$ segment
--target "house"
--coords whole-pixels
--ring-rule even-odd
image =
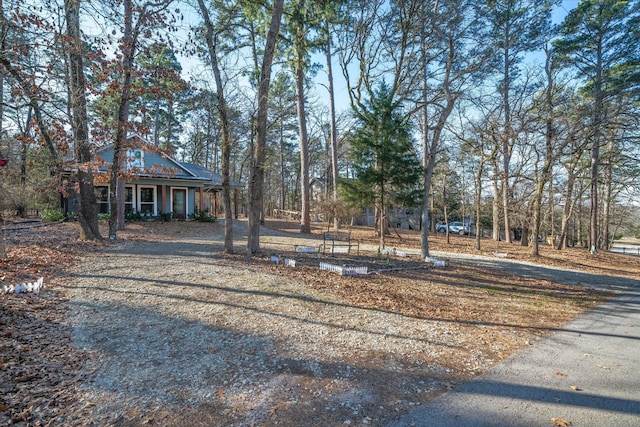
[[[218,214],[217,198],[222,189],[222,176],[199,165],[177,162],[139,135],[135,134],[128,137],[128,147],[125,151],[122,167],[125,172],[125,213],[137,213],[150,218],[156,218],[169,213],[176,219],[193,219],[197,212],[208,212],[213,215]],[[100,213],[109,213],[109,184],[103,179],[97,179],[95,189]],[[114,148],[111,144],[97,151],[97,156],[103,165],[99,172],[106,174],[113,159]],[[230,185],[234,193],[234,217],[238,217],[238,190],[242,188],[241,184],[232,181]],[[63,198],[63,210],[67,213],[71,208],[71,204]]]

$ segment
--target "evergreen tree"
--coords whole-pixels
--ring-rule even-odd
[[[411,127],[406,116],[402,114],[401,104],[393,101],[389,87],[383,82],[366,103],[358,116],[359,126],[355,131],[351,140],[352,149],[351,154],[356,180],[343,182],[345,200],[351,204],[361,207],[375,206],[378,213],[377,223],[381,249],[385,246],[385,228],[388,220],[386,214],[391,206],[412,207],[418,206],[421,195],[420,178],[422,173],[420,163],[414,150]]]
[[[561,27],[562,36],[555,43],[556,50],[568,65],[577,69],[579,77],[585,79],[586,89],[593,101],[590,131],[591,160],[590,211],[590,231],[589,246],[593,252],[597,247],[607,245],[599,237],[599,197],[598,193],[600,157],[600,147],[605,144],[603,130],[608,125],[604,102],[612,89],[618,92],[637,86],[639,56],[638,43],[640,39],[640,3],[636,0],[583,0],[567,16]],[[625,68],[624,78],[620,79],[619,68]]]

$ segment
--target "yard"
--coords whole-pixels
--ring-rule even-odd
[[[263,253],[247,263],[243,254],[246,223],[236,223],[237,255],[222,254],[222,224],[188,222],[132,223],[115,244],[77,242],[78,225],[65,223],[8,232],[8,256],[1,261],[0,285],[45,278],[42,294],[0,295],[0,424],[37,425],[228,425],[383,425],[493,365],[607,298],[610,293],[471,266],[456,260],[456,253],[474,253],[472,238],[453,235],[449,245],[440,234],[431,237],[431,250],[447,252],[448,267],[431,268],[415,254],[419,245],[418,233],[404,230],[389,238],[389,247],[408,253],[404,256],[378,254],[372,230],[353,228],[352,237],[362,240],[360,255],[323,255],[295,252],[295,245],[319,245],[323,229],[317,226],[310,235],[298,235],[296,222],[268,221],[261,238]],[[506,253],[508,257],[600,274],[639,277],[640,267],[637,258],[607,253],[592,256],[577,248],[559,252],[543,246],[542,256],[533,260],[521,246],[485,241],[483,254]],[[368,266],[368,275],[344,276],[318,269],[319,260],[337,265]],[[275,257],[297,260],[295,267],[273,262]]]

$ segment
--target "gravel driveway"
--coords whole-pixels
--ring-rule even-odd
[[[91,417],[97,425],[140,425],[144,424],[225,426],[276,425],[286,420],[286,425],[381,425],[460,381],[448,369],[428,362],[437,359],[440,342],[446,336],[448,346],[456,346],[456,334],[450,323],[425,320],[347,305],[287,279],[220,253],[221,235],[213,235],[221,226],[196,225],[174,241],[127,241],[103,254],[87,257],[75,273],[70,296],[70,321],[73,326],[76,345],[94,354],[87,367],[95,371],[82,390]]]

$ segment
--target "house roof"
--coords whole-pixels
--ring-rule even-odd
[[[183,162],[179,164],[184,168],[188,170],[195,175],[204,178],[208,179],[207,185],[211,187],[220,188],[222,185],[222,175],[216,172],[210,170],[202,166],[196,164]],[[243,187],[243,185],[234,181],[230,180],[230,187],[235,187],[239,188]]]
[[[153,171],[153,165],[163,165],[173,171],[169,179],[191,180],[203,182],[205,187],[219,190],[222,186],[222,175],[197,164],[183,162],[179,162],[166,154],[159,150],[143,137],[137,134],[132,134],[127,137],[128,141],[136,140],[133,146],[141,149],[146,153],[145,157],[151,165],[151,168],[147,167],[136,170],[135,174],[140,177],[157,177],[158,173]],[[98,152],[106,156],[108,162],[113,155],[113,143],[101,148]],[[237,188],[243,187],[243,185],[237,182],[231,181],[229,186]]]

